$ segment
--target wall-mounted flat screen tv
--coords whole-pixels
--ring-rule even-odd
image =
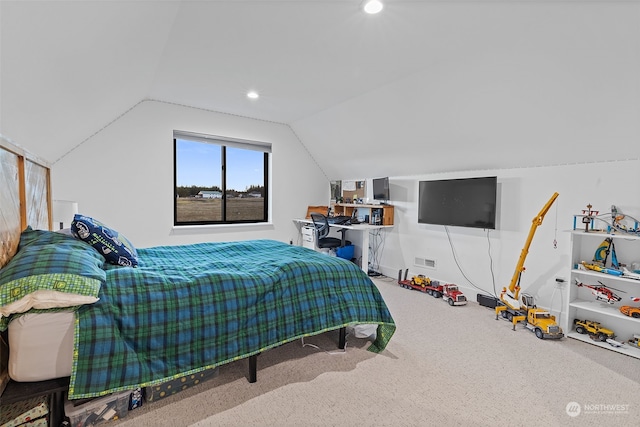
[[[390,201],[389,186],[389,180],[387,176],[383,178],[376,178],[372,180],[373,192],[373,196],[374,200],[378,200],[383,202]]]
[[[419,181],[418,216],[418,222],[424,224],[433,224],[490,229],[496,229],[496,223],[497,177],[486,177],[423,181]]]

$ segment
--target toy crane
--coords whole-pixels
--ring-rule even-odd
[[[525,270],[524,263],[527,256],[532,241],[538,226],[541,225],[546,214],[559,195],[556,191],[540,211],[537,216],[533,218],[531,227],[526,241],[521,253],[515,270],[508,289],[504,287],[499,298],[509,307],[514,310],[519,310],[521,307],[519,300],[521,274]]]
[[[513,276],[508,289],[504,287],[500,295],[500,301],[495,308],[496,320],[500,315],[512,322],[514,331],[518,321],[525,321],[525,327],[535,333],[537,337],[541,339],[546,338],[558,339],[564,336],[562,330],[557,324],[555,318],[546,310],[540,309],[536,307],[532,296],[527,294],[520,295],[520,283],[521,273],[525,270],[524,263],[531,243],[537,227],[541,225],[544,217],[558,196],[556,191],[538,214],[533,220],[527,239],[523,248]]]

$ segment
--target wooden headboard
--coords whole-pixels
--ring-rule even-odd
[[[0,268],[4,266],[13,256],[17,250],[21,232],[29,225],[35,229],[52,229],[51,208],[50,165],[46,162],[27,152],[0,135]]]

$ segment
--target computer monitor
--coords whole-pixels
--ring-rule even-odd
[[[373,198],[384,203],[390,200],[389,187],[389,180],[388,176],[383,178],[377,178],[373,179]]]

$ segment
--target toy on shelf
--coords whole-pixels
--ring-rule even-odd
[[[625,343],[614,340],[614,339],[609,338],[604,341],[606,342],[612,346],[617,348],[622,347],[626,344]]]
[[[439,281],[433,280],[423,275],[413,276],[411,280],[407,280],[408,273],[408,269],[405,269],[404,279],[402,279],[402,270],[399,270],[398,281],[399,285],[408,289],[414,289],[428,294],[436,298],[441,298],[448,302],[450,306],[464,305],[468,302],[463,293],[459,290],[457,285],[453,284],[441,284]]]
[[[574,323],[576,332],[580,334],[588,334],[592,339],[596,339],[605,343],[607,339],[615,339],[615,333],[611,330],[605,328],[598,322],[587,320],[574,319]]]
[[[620,312],[625,315],[628,316],[635,318],[640,318],[640,307],[636,307],[624,305],[619,308]]]
[[[627,344],[629,344],[629,346],[633,348],[640,349],[640,335],[636,335],[634,334],[632,338],[627,341]]]
[[[583,261],[577,266],[580,269],[590,270],[612,275],[638,280],[640,280],[640,274],[630,271],[623,265],[618,262],[615,246],[611,237],[608,237],[599,245],[594,254],[593,260],[591,263]],[[605,267],[609,257],[611,254],[610,267]]]
[[[604,267],[600,265],[593,263],[589,263],[584,261],[578,265],[578,269],[589,270],[595,271],[606,274],[617,276],[622,276],[623,274],[621,271],[611,268]]]
[[[629,271],[626,267],[622,266],[621,267],[622,273],[622,277],[638,280],[640,280],[640,274],[635,272]]]
[[[602,243],[599,245],[594,254],[593,263],[589,263],[583,262],[582,265],[588,269],[613,275],[620,276],[623,274],[619,269],[620,265],[618,261],[614,243],[612,238],[609,237],[604,239]],[[610,254],[611,256],[610,262],[611,268],[607,268],[606,265]]]
[[[612,228],[618,231],[629,233],[640,233],[639,225],[639,221],[631,216],[623,214],[615,205],[611,205],[611,224]],[[625,219],[633,222],[633,226],[629,227],[623,222]]]
[[[594,226],[594,222],[599,211],[595,211],[591,209],[592,205],[587,203],[587,209],[582,211],[582,215],[574,215],[574,225],[573,229],[576,230],[576,221],[577,217],[582,216],[581,222],[585,225],[585,232],[589,232],[590,230],[595,231]]]
[[[605,266],[607,262],[610,254],[611,256],[611,265],[617,268],[619,265],[617,258],[617,255],[615,250],[615,246],[611,237],[603,239],[603,242],[599,245],[594,254],[593,261],[604,266]]]
[[[573,229],[577,230],[577,218],[581,216],[581,221],[585,227],[585,232],[595,232],[600,231],[613,232],[615,231],[624,233],[639,234],[640,232],[639,221],[633,217],[622,213],[620,209],[616,206],[612,204],[610,212],[600,214],[600,212],[592,209],[592,205],[588,203],[587,210],[583,209],[581,215],[574,215],[574,224]],[[595,220],[602,222],[606,225],[606,229],[601,230],[595,228]]]
[[[596,297],[596,300],[603,301],[607,303],[612,304],[621,300],[622,298],[613,292],[613,290],[624,293],[625,292],[614,288],[606,288],[599,280],[598,282],[602,286],[589,285],[574,279],[575,285],[579,287],[585,287],[590,289],[592,294]]]

